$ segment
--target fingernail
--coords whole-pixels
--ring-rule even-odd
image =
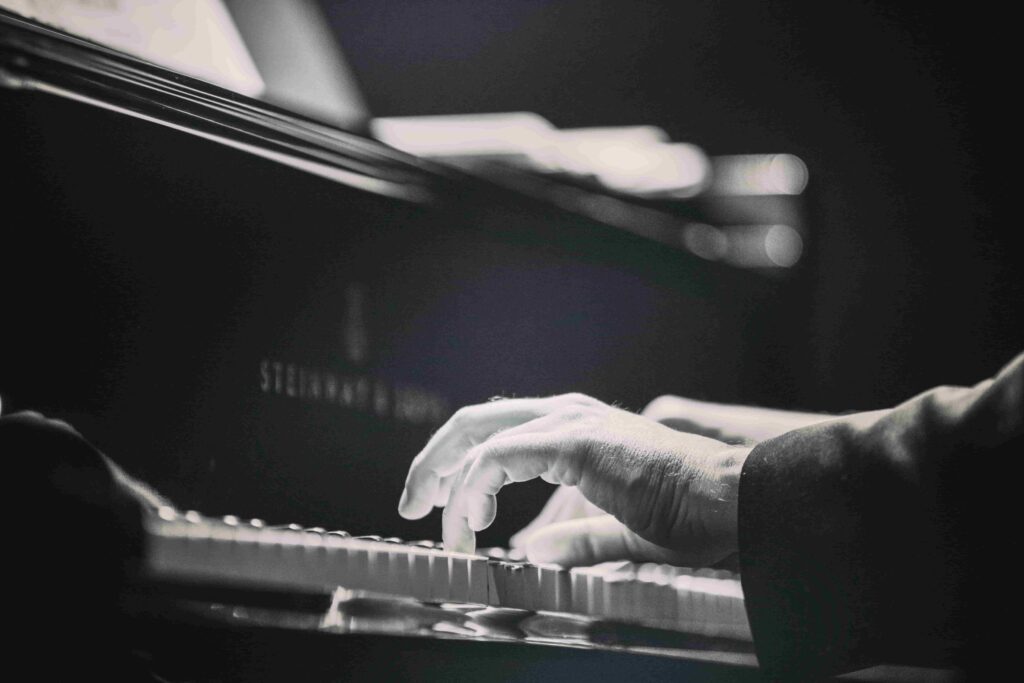
[[[445,539],[445,549],[454,552],[473,554],[476,548],[476,543],[475,534],[466,527],[451,534],[451,538]]]

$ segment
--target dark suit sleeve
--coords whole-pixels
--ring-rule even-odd
[[[1020,548],[1016,500],[1024,496],[1019,480],[1024,444],[1024,353],[993,378],[972,387],[938,387],[893,409],[847,416],[795,430],[757,445],[745,462],[741,479],[739,510],[740,560],[747,609],[761,666],[773,678],[804,678],[886,662],[977,669],[996,660],[1021,614],[1015,609],[1017,582],[1004,562]]]

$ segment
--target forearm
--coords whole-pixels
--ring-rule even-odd
[[[784,434],[754,447],[741,476],[739,513],[740,557],[748,609],[762,665],[781,675],[806,676],[883,661],[912,663],[971,665],[992,638],[993,610],[1000,604],[978,567],[1016,536],[1007,526],[1015,514],[1012,508],[1024,433],[1024,370],[1020,356],[995,378],[970,388],[941,387],[922,394],[893,409],[847,416]]]

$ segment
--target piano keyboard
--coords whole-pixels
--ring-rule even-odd
[[[218,521],[193,512],[181,513],[171,508],[163,508],[149,521],[144,569],[155,578],[223,583],[241,586],[329,591],[336,587],[409,597],[433,603],[466,603],[539,611],[563,612],[697,634],[751,641],[739,578],[729,572],[685,569],[666,565],[613,562],[574,569],[444,551],[428,541],[410,543],[373,536],[353,537],[345,532],[295,526],[267,527],[262,522],[226,517]]]

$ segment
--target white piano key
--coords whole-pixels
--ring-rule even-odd
[[[552,565],[505,562],[422,547],[276,527],[266,528],[243,522],[232,523],[167,512],[146,523],[150,532],[147,560],[152,572],[174,577],[309,588],[342,586],[436,601],[491,604],[535,610],[564,611],[707,634],[750,639],[741,585],[736,574],[715,570],[691,570],[663,565],[618,562],[568,570]]]
[[[587,614],[586,591],[586,575],[578,568],[573,568],[569,570],[570,591],[570,611],[579,614]]]
[[[604,582],[609,577],[632,573],[633,563],[626,561],[616,561],[603,563],[593,566],[592,588],[589,593],[593,600],[592,608],[597,615],[606,614],[610,606],[604,600],[606,593],[603,586]]]
[[[430,556],[430,600],[434,602],[442,602],[451,600],[450,583],[450,570],[451,558],[445,554],[441,553],[436,553]]]
[[[692,588],[692,583],[695,577],[688,573],[684,573],[677,576],[672,584],[675,590],[677,607],[677,623],[682,631],[692,632],[692,628],[696,624],[696,620],[694,598]]]
[[[378,550],[372,545],[368,544],[365,551],[365,563],[359,576],[359,583],[350,587],[359,590],[363,590],[376,592],[380,581],[379,575],[380,571],[380,562],[378,558]]]
[[[500,565],[500,561],[489,557],[487,565],[488,599],[488,605],[497,607],[501,605]]]
[[[604,580],[608,573],[600,569],[589,573],[588,580],[588,589],[587,593],[590,613],[596,616],[607,616],[607,605],[604,599]]]
[[[324,560],[326,556],[323,541],[319,534],[304,532],[301,545],[303,572],[295,581],[301,582],[304,587],[330,587],[331,580],[328,569]]]
[[[516,587],[516,583],[517,577],[515,568],[517,563],[506,561],[499,561],[493,568],[491,575],[495,583],[495,591],[497,595],[499,606],[512,608],[517,607],[518,597]]]
[[[389,584],[387,592],[397,595],[404,596],[411,596],[412,592],[410,566],[410,562],[408,554],[403,546],[397,544],[393,550],[388,551],[389,559]]]
[[[606,618],[617,620],[627,620],[629,607],[627,597],[633,582],[631,577],[625,573],[618,572],[602,575],[600,584],[601,598],[600,615]]]
[[[348,558],[348,549],[328,542],[323,543],[324,563],[325,566],[324,575],[325,584],[332,589],[339,586],[344,586],[349,577]]]
[[[284,573],[282,567],[286,561],[284,554],[277,552],[278,548],[263,534],[259,534],[257,539],[247,540],[249,561],[248,566],[252,579],[255,583],[274,582],[275,578]]]
[[[419,552],[410,554],[409,558],[411,563],[411,578],[410,582],[413,592],[412,597],[426,601],[431,600],[430,554],[427,552]]]
[[[571,591],[570,574],[568,570],[562,567],[557,567],[551,570],[554,574],[554,582],[556,586],[556,597],[555,610],[561,612],[569,612],[571,609],[571,603],[572,595]]]
[[[523,608],[524,602],[524,578],[525,574],[523,564],[516,562],[502,562],[500,576],[501,587],[500,592],[502,606],[519,609]]]
[[[550,611],[565,611],[569,610],[568,601],[569,596],[568,573],[561,566],[547,564],[535,565],[538,585],[537,594],[537,605],[536,609]]]
[[[658,565],[651,563],[645,563],[637,568],[636,577],[637,585],[635,599],[634,617],[640,622],[651,625],[658,625],[660,621],[659,606],[659,586],[655,580],[657,573]]]
[[[557,608],[555,607],[556,597],[554,592],[556,587],[549,576],[550,570],[547,565],[534,564],[531,569],[532,577],[529,581],[531,585],[531,592],[533,604],[532,609],[536,611],[553,611]]]
[[[486,557],[480,556],[476,556],[467,560],[469,572],[468,575],[468,590],[467,601],[471,603],[484,604],[488,604],[489,595],[488,584],[488,561]]]
[[[226,568],[226,577],[235,582],[244,577],[244,564],[239,563],[240,558],[236,558],[237,549],[233,541],[234,529],[228,526],[220,524],[213,524],[209,527],[209,536],[204,540],[207,551],[206,556],[205,573],[216,573],[220,567]]]
[[[717,635],[717,629],[715,621],[717,602],[714,596],[708,593],[713,588],[712,579],[708,579],[706,571],[703,575],[699,574],[693,577],[690,588],[694,623],[693,627],[696,632],[703,633],[707,635]]]
[[[643,599],[644,582],[639,579],[636,570],[624,574],[626,586],[623,591],[622,599],[624,602],[622,611],[624,620],[634,623],[650,623],[649,605]]]
[[[742,587],[738,579],[732,578],[723,578],[717,580],[714,588],[719,606],[718,621],[721,625],[721,635],[737,639],[750,640],[751,636],[743,599]]]
[[[324,543],[322,547],[325,586],[332,590],[342,585],[347,577],[347,549]]]
[[[603,577],[606,572],[599,564],[598,566],[583,568],[581,572],[585,579],[584,613],[595,616],[601,616],[604,614],[603,609]]]
[[[364,590],[368,588],[370,583],[369,579],[370,569],[370,552],[368,548],[356,545],[349,550],[348,577],[344,587],[355,590]]]
[[[573,582],[572,586],[573,592],[573,612],[585,615],[589,615],[593,614],[592,609],[594,602],[592,599],[593,573],[592,568],[588,567],[576,567],[571,570],[572,578]]]
[[[464,602],[468,601],[469,591],[469,570],[468,563],[465,556],[452,556],[449,566],[449,600],[452,601]]]
[[[540,575],[540,567],[531,563],[525,563],[522,568],[523,578],[523,601],[522,608],[533,611],[537,611],[541,609],[542,601]]]
[[[677,602],[672,581],[675,575],[670,566],[666,565],[659,565],[654,580],[658,587],[658,617],[662,625],[669,628],[674,628],[677,620]]]
[[[730,594],[730,603],[732,610],[732,623],[735,624],[740,633],[745,632],[749,634],[749,625],[747,613],[745,607],[744,596],[739,579],[733,579]]]

